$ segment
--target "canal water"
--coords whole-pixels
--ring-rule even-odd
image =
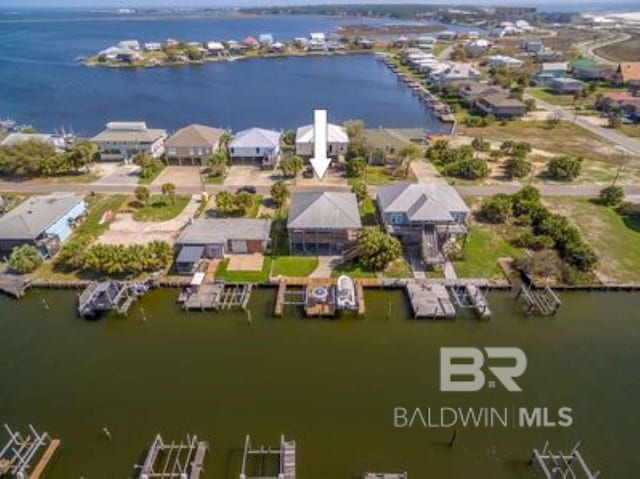
[[[127,478],[156,432],[172,440],[190,433],[210,441],[213,448],[206,465],[206,478],[236,478],[245,434],[251,434],[255,443],[277,444],[280,433],[297,441],[301,479],[353,478],[365,471],[407,471],[410,478],[511,478],[536,477],[526,464],[532,447],[542,447],[546,439],[565,451],[581,439],[583,453],[603,477],[632,478],[640,468],[640,456],[636,453],[640,394],[640,329],[638,325],[639,296],[635,294],[565,293],[560,313],[553,319],[524,317],[509,293],[489,293],[494,318],[484,323],[465,315],[452,322],[413,321],[401,291],[367,291],[367,319],[343,318],[339,320],[302,319],[294,310],[279,320],[271,317],[275,290],[256,290],[250,303],[252,323],[243,312],[213,313],[182,313],[176,303],[177,291],[155,290],[133,307],[128,318],[106,317],[94,322],[75,317],[76,293],[65,291],[31,291],[20,303],[0,296],[0,420],[16,427],[31,423],[62,439],[62,450],[47,478]],[[518,381],[524,391],[512,394],[500,387],[475,393],[439,393],[439,354],[441,346],[518,346],[528,355],[528,369]],[[448,448],[452,428],[393,428],[394,407],[418,408],[545,407],[554,412],[560,407],[572,408],[573,426],[566,428],[459,428],[454,448]],[[113,436],[110,442],[100,433],[107,426]]]
[[[329,121],[340,123],[348,119],[362,119],[369,127],[422,128],[432,132],[448,130],[450,125],[442,125],[432,111],[419,102],[408,87],[398,81],[395,75],[372,55],[245,60],[205,65],[147,69],[116,69],[84,67],[75,61],[77,57],[95,53],[123,39],[135,38],[141,41],[162,41],[170,37],[192,41],[242,39],[246,36],[270,32],[279,40],[288,40],[314,32],[332,32],[342,23],[355,22],[352,18],[339,20],[318,16],[295,16],[172,18],[119,17],[100,15],[85,11],[16,11],[0,9],[0,43],[4,46],[0,55],[0,118],[10,117],[20,123],[30,124],[43,131],[70,129],[79,134],[93,136],[110,120],[144,120],[152,127],[174,130],[192,122],[237,130],[256,126],[277,129],[293,129],[312,121],[312,110],[319,107],[329,109]]]

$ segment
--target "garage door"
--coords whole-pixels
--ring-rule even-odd
[[[231,243],[231,248],[233,253],[247,253],[248,251],[247,246],[247,242],[243,240],[232,240]]]

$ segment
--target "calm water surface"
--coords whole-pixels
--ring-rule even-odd
[[[284,16],[245,18],[167,18],[153,19],[104,16],[82,12],[0,12],[0,113],[0,117],[12,117],[18,122],[32,124],[42,130],[73,128],[76,132],[92,135],[101,129],[107,121],[145,119],[149,125],[173,130],[188,123],[198,122],[236,130],[256,126],[281,129],[292,128],[311,122],[313,107],[328,107],[331,121],[340,122],[352,118],[362,118],[370,127],[422,127],[438,132],[442,127],[438,121],[387,68],[377,62],[373,55],[341,57],[272,59],[142,70],[118,70],[82,67],[74,61],[78,56],[94,53],[122,39],[135,38],[141,41],[160,41],[172,37],[188,40],[237,39],[266,32],[272,32],[276,39],[286,40],[315,31],[333,32],[340,23],[355,22],[351,19],[337,20],[319,16]]]
[[[273,290],[258,290],[251,300],[253,323],[249,325],[243,313],[184,314],[177,308],[175,291],[153,291],[133,308],[129,318],[108,317],[94,323],[75,318],[75,292],[32,292],[19,303],[0,296],[0,420],[17,426],[32,423],[62,438],[63,448],[48,478],[126,478],[156,431],[172,439],[193,432],[213,443],[206,469],[206,478],[237,478],[240,448],[248,432],[259,442],[276,443],[281,432],[297,440],[299,451],[299,476],[307,479],[352,478],[366,470],[407,470],[411,478],[514,478],[534,477],[526,464],[531,448],[549,439],[555,446],[567,449],[577,440],[582,440],[584,453],[606,478],[636,478],[640,460],[636,452],[640,393],[640,333],[637,314],[640,296],[629,294],[563,294],[564,305],[556,319],[524,318],[509,295],[495,292],[489,296],[494,317],[489,323],[463,317],[453,322],[411,321],[401,292],[367,292],[368,316],[363,320],[346,318],[339,321],[302,320],[293,313],[282,319],[270,318],[274,297]],[[521,406],[572,407],[575,425],[568,429],[460,429],[456,447],[448,449],[451,430],[393,429],[392,412],[394,406],[417,407]],[[524,393],[507,393],[500,389],[466,395],[438,393],[438,348],[442,346],[519,346],[528,354],[529,368],[520,381]],[[100,436],[104,425],[112,431],[112,443]],[[40,298],[45,297],[51,309],[45,312]],[[140,307],[144,308],[148,321],[141,321]],[[389,301],[392,315],[385,319]]]

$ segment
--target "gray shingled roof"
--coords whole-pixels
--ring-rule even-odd
[[[469,209],[455,189],[448,184],[398,183],[394,185],[377,188],[377,201],[380,208],[386,213],[405,213],[411,221],[453,221],[452,213],[467,213]]]
[[[290,206],[287,227],[299,229],[357,229],[362,227],[356,196],[352,193],[342,192],[300,192],[293,194]]]
[[[180,129],[165,141],[165,147],[170,148],[212,148],[217,146],[225,130],[220,129],[197,124],[193,124]]]
[[[83,201],[82,197],[66,193],[55,193],[45,196],[33,196],[0,218],[0,240],[33,240],[37,238],[56,222]]]
[[[236,133],[229,146],[232,148],[251,148],[255,147],[266,148],[271,148],[279,146],[281,133],[277,131],[269,130],[258,128],[252,128]]]
[[[264,241],[269,239],[270,233],[270,220],[263,219],[230,218],[224,219],[213,218],[211,219],[201,219],[193,220],[191,224],[187,225],[180,235],[176,243],[184,245],[187,244],[207,244],[224,243],[229,240],[259,240]]]

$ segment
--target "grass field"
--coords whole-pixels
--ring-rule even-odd
[[[272,261],[270,257],[264,257],[263,267],[261,271],[229,271],[227,268],[229,261],[228,259],[221,261],[216,272],[216,279],[223,279],[228,282],[256,282],[260,283],[268,281],[271,271]]]
[[[638,61],[638,52],[640,52],[640,35],[632,35],[631,38],[623,42],[612,44],[596,50],[596,53],[601,56],[615,62]]]
[[[331,276],[335,278],[343,274],[345,274],[353,278],[374,278],[376,277],[375,273],[359,262],[350,262],[352,263],[343,264],[334,269]]]
[[[281,276],[305,277],[310,275],[318,266],[319,261],[317,257],[296,256],[284,256],[273,259],[272,275],[275,276],[283,275]]]
[[[498,259],[502,257],[517,258],[522,252],[507,240],[515,235],[509,226],[479,223],[472,220],[469,235],[464,246],[464,259],[453,263],[457,276],[464,278],[491,278],[504,279],[504,275],[498,263]]]
[[[620,152],[614,145],[575,125],[563,121],[556,127],[549,130],[544,122],[522,121],[513,121],[504,125],[496,124],[483,128],[470,128],[460,125],[459,135],[479,136],[486,140],[494,142],[515,141],[527,141],[536,149],[545,151],[553,155],[566,155],[583,158],[584,162],[581,175],[574,183],[606,183],[612,181],[621,162],[626,164],[621,173],[620,178],[622,182],[635,182],[640,180],[640,161],[629,161],[630,157]],[[536,173],[543,173],[545,168],[543,164],[537,166]],[[549,158],[531,158],[546,162]],[[546,180],[538,177],[537,181]]]
[[[172,200],[162,195],[152,195],[144,206],[136,209],[133,214],[134,221],[151,221],[158,222],[171,220],[179,215],[184,209],[190,200],[190,196],[186,195],[174,195]]]
[[[549,207],[557,212],[566,215],[580,230],[585,240],[592,246],[599,256],[597,272],[600,278],[605,281],[618,282],[640,282],[640,217],[624,217],[617,213],[614,209],[600,205],[588,198],[575,198],[562,198],[557,201],[549,202]]]

